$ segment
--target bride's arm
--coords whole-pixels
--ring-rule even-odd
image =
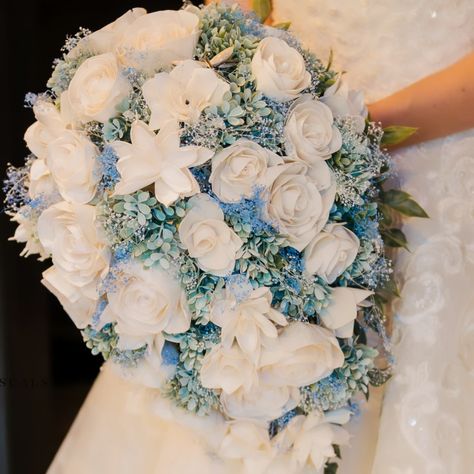
[[[401,90],[390,96],[370,105],[369,109],[372,120],[383,122],[384,126],[401,124],[418,128],[417,132],[409,139],[403,142],[403,146],[421,142],[444,136],[474,127],[474,52],[460,61]]]

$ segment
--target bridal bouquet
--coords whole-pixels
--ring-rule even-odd
[[[55,294],[81,332],[88,347],[121,369],[123,375],[153,390],[195,419],[212,419],[215,453],[251,472],[298,472],[309,467],[316,472],[335,472],[339,446],[349,439],[343,426],[357,409],[356,397],[388,379],[389,370],[377,361],[389,345],[384,329],[383,303],[396,288],[391,280],[391,264],[384,254],[384,245],[406,246],[404,235],[391,224],[392,212],[422,216],[424,212],[407,194],[399,190],[381,191],[381,184],[390,172],[390,158],[380,145],[400,138],[401,128],[386,130],[369,120],[361,92],[350,90],[342,77],[301,46],[296,38],[282,28],[268,28],[235,7],[214,6],[148,13],[137,7],[97,32],[83,30],[66,42],[62,59],[56,60],[46,93],[26,95],[36,119],[24,136],[30,153],[23,168],[9,167],[5,187],[7,212],[18,225],[13,240],[26,243],[22,255],[36,254],[53,262],[43,275],[43,284]],[[367,342],[367,332],[377,332],[382,342],[378,350]]]

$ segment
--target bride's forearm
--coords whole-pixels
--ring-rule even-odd
[[[474,52],[456,63],[432,75],[427,77],[392,95],[370,105],[369,109],[372,120],[381,121],[384,126],[391,125],[404,125],[418,128],[418,130],[410,139],[403,143],[403,146],[425,141],[444,136],[474,127]]]

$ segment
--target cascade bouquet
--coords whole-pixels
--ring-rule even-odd
[[[357,409],[357,394],[368,394],[370,385],[380,385],[389,377],[389,370],[378,362],[389,346],[384,327],[383,303],[395,289],[383,244],[406,246],[402,232],[391,225],[393,212],[423,216],[423,211],[405,192],[380,188],[390,171],[390,158],[380,145],[397,139],[401,129],[384,130],[368,118],[362,94],[349,88],[339,75],[300,45],[297,39],[284,29],[267,27],[235,7],[214,6],[148,13],[137,7],[97,32],[85,30],[68,39],[44,93],[26,95],[36,119],[24,136],[30,153],[23,168],[9,167],[5,187],[7,212],[18,225],[13,239],[26,244],[22,255],[36,254],[53,262],[43,275],[43,284],[55,294],[95,355],[100,353],[134,382],[150,388],[193,418],[213,418],[216,430],[213,434],[215,453],[252,473],[269,472],[277,466],[285,472],[335,472],[339,446],[348,440],[344,425]],[[366,342],[368,331],[380,335],[379,350]]]

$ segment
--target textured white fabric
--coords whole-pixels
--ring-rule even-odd
[[[397,265],[397,271],[403,284],[402,301],[396,309],[396,341],[397,373],[387,389],[377,444],[380,392],[374,392],[370,406],[363,406],[361,415],[349,424],[354,436],[351,448],[344,450],[341,474],[467,474],[473,471],[474,412],[471,408],[474,387],[474,131],[406,150],[396,156],[401,186],[415,196],[431,216],[430,220],[409,220],[405,225],[412,253],[403,252]],[[369,101],[380,98],[455,61],[474,48],[474,1],[468,0],[274,0],[276,20],[291,20],[293,30],[322,58],[328,57],[330,48],[334,50],[334,68],[346,70],[351,86],[364,90]],[[209,454],[197,435],[180,425],[149,416],[143,403],[146,393],[106,370],[100,375],[52,465],[48,474],[126,474],[132,472],[147,474],[211,473],[231,474],[234,467],[221,464]]]
[[[396,375],[387,387],[373,468],[369,449],[356,452],[357,443],[375,439],[373,418],[379,408],[371,406],[356,423],[359,436],[343,460],[342,473],[351,474],[467,474],[472,472],[474,459],[474,412],[472,405],[474,388],[474,130],[405,150],[396,155],[400,184],[417,199],[430,215],[431,220],[409,219],[404,226],[412,253],[402,252],[396,266],[402,289],[402,299],[395,308],[395,337]],[[332,47],[335,68],[345,70],[351,86],[364,90],[369,101],[376,100],[452,63],[474,49],[474,2],[469,0],[299,0],[296,4],[287,0],[274,0],[276,21],[290,20],[293,28],[310,48],[322,58],[327,58]]]
[[[231,464],[224,465],[217,457],[210,454],[199,433],[202,428],[208,436],[214,434],[220,438],[218,424],[211,420],[206,420],[203,425],[195,429],[190,429],[189,424],[201,421],[195,417],[191,420],[184,419],[168,421],[166,415],[167,408],[165,399],[157,401],[161,406],[157,406],[152,390],[128,382],[113,370],[109,364],[105,364],[48,471],[48,474],[180,474],[186,473],[207,474],[239,474]],[[152,415],[154,410],[160,410],[161,416]]]

